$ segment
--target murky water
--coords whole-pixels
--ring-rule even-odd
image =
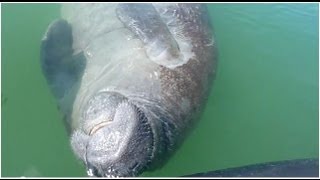
[[[220,57],[217,77],[205,111],[199,124],[183,145],[165,167],[154,172],[147,172],[142,176],[178,176],[211,170],[262,162],[313,157],[318,157],[319,147],[318,87],[319,49],[319,8],[318,4],[208,4],[209,11],[215,31]],[[1,128],[2,141],[1,158],[1,176],[86,176],[84,168],[71,151],[63,123],[56,106],[55,100],[50,92],[40,69],[39,56],[40,40],[48,25],[52,20],[59,17],[59,4],[2,4],[1,11],[2,29],[1,86]]]

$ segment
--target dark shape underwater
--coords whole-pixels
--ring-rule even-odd
[[[318,157],[313,159],[303,159],[291,160],[272,162],[263,163],[251,165],[240,167],[218,170],[194,174],[185,176],[183,177],[319,177],[319,161]]]

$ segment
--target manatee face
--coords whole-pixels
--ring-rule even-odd
[[[117,93],[100,93],[91,98],[87,105],[83,114],[83,129],[74,133],[71,139],[72,148],[85,163],[87,167],[87,172],[89,176],[119,177],[135,176],[141,173],[152,159],[153,151],[153,134],[149,123],[144,113],[124,97]]]

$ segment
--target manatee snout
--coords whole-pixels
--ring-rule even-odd
[[[73,150],[80,156],[85,163],[87,170],[88,176],[109,177],[121,177],[134,176],[141,173],[152,159],[154,143],[153,133],[149,122],[144,113],[136,106],[130,102],[125,97],[118,93],[106,92],[108,93],[100,93],[90,99],[84,110],[82,122],[84,125],[82,131],[73,134],[71,142]]]

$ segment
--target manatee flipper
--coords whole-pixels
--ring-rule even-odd
[[[61,99],[71,90],[81,77],[82,74],[85,67],[85,58],[82,52],[73,56],[72,42],[73,43],[72,33],[72,29],[68,22],[62,19],[60,20],[56,20],[50,24],[47,31],[42,40],[40,51],[41,51],[41,64],[43,72],[50,87],[52,92],[57,99]]]
[[[42,70],[45,77],[52,93],[58,101],[58,108],[63,114],[64,123],[68,133],[70,134],[71,130],[71,123],[69,122],[72,110],[72,105],[78,90],[81,78],[86,64],[86,60],[83,52],[73,55],[72,43],[73,43],[72,33],[72,29],[68,22],[64,20],[56,20],[50,24],[47,31],[44,36],[41,43],[40,52],[40,57]]]
[[[168,67],[183,63],[182,62],[180,51],[178,44],[172,35],[167,26],[162,20],[159,14],[152,4],[143,4],[127,3],[123,3],[118,5],[116,12],[118,17],[120,21],[140,39],[143,43],[146,49],[146,53],[150,59],[159,64]]]

